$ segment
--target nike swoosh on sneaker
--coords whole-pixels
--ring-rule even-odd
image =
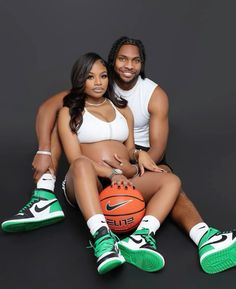
[[[106,205],[106,209],[109,211],[113,210],[119,207],[123,206],[128,203],[132,201],[133,200],[128,200],[126,201],[125,201],[118,203],[114,205],[110,205],[108,202]]]
[[[143,240],[142,239],[138,240],[134,238],[131,236],[128,237],[134,242],[138,244],[142,243]]]
[[[201,249],[206,246],[209,245],[220,243],[225,241],[228,237],[225,235],[221,235],[221,238],[215,241],[209,242],[204,243],[200,248]]]
[[[53,200],[53,201],[49,203],[42,207],[38,207],[37,204],[34,209],[37,213],[41,212],[48,208],[50,206],[58,200],[56,199]]]
[[[203,228],[206,228],[206,226],[203,226],[199,228],[199,230]]]

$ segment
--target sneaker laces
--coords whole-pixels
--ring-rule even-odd
[[[90,241],[89,240],[90,246],[86,247],[89,248],[93,248],[94,250],[94,255],[98,258],[107,252],[112,251],[116,242],[119,241],[119,238],[114,234],[110,231],[106,235],[99,238],[93,243]]]
[[[35,203],[39,201],[39,199],[40,198],[36,197],[33,196],[29,202],[21,209],[20,209],[18,213],[24,213],[24,211],[28,209]]]
[[[145,228],[138,230],[133,233],[133,235],[139,235],[143,238],[144,238],[147,243],[148,244],[155,249],[157,249],[156,241],[155,240],[152,236],[153,235],[149,234],[149,229]]]

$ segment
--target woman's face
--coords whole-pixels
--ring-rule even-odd
[[[107,70],[103,63],[102,64],[101,60],[97,60],[93,65],[88,77],[85,83],[85,90],[86,98],[89,99],[94,98],[98,99],[102,97],[106,91],[108,86],[108,77]]]

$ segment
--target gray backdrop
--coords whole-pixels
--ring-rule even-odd
[[[235,150],[236,136],[235,110],[236,104],[235,71],[236,63],[235,16],[236,2],[225,0],[180,1],[170,0],[154,1],[126,0],[115,1],[55,0],[39,1],[29,0],[0,0],[0,33],[1,37],[0,56],[1,94],[0,119],[1,139],[0,147],[1,170],[0,221],[16,212],[29,198],[33,186],[31,166],[32,157],[37,149],[37,144],[34,129],[35,114],[40,103],[49,96],[70,86],[69,77],[71,66],[80,54],[90,51],[95,51],[106,57],[113,41],[124,35],[141,39],[145,44],[147,55],[146,69],[148,77],[159,83],[168,93],[170,101],[170,115],[171,131],[168,148],[168,159],[175,171],[182,179],[185,191],[196,204],[207,223],[220,229],[228,229],[236,226],[235,215],[236,202],[234,185],[236,154]],[[97,275],[92,251],[86,249],[89,235],[80,213],[69,208],[65,202],[58,182],[57,187],[58,195],[67,216],[63,223],[29,233],[12,235],[0,232],[1,255],[0,260],[0,289],[67,288],[140,288],[229,288],[235,279],[235,269],[213,276],[204,275],[199,266],[196,247],[179,229],[168,220],[157,236],[160,250],[166,258],[166,266],[163,271],[153,274],[148,274],[128,265],[103,277]],[[66,170],[66,163],[63,159],[57,180],[61,181]]]

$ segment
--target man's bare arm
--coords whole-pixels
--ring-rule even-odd
[[[36,118],[36,132],[38,140],[38,150],[47,151],[53,151],[51,146],[51,142],[52,132],[56,121],[57,115],[59,111],[63,105],[63,97],[69,93],[69,91],[63,91],[53,96],[48,99],[39,107],[38,112]],[[45,172],[49,171],[53,174],[55,174],[55,169],[53,163],[57,162],[55,155],[53,160],[49,155],[36,154],[33,159],[32,166],[34,169],[34,173],[33,177],[36,183]],[[60,151],[60,148],[54,148],[54,151]],[[58,141],[53,144],[60,146]]]
[[[51,134],[54,127],[58,112],[62,108],[63,104],[63,98],[67,95],[69,91],[64,91],[54,95],[41,104],[38,110],[36,118],[36,132],[38,140],[38,149],[41,150],[49,150],[50,152],[51,146]]]
[[[158,86],[154,91],[149,102],[148,109],[150,114],[149,135],[150,145],[150,149],[148,152],[153,160],[158,163],[160,161],[161,161],[165,152],[167,144],[169,131],[168,110],[169,110],[168,97],[164,90]]]

